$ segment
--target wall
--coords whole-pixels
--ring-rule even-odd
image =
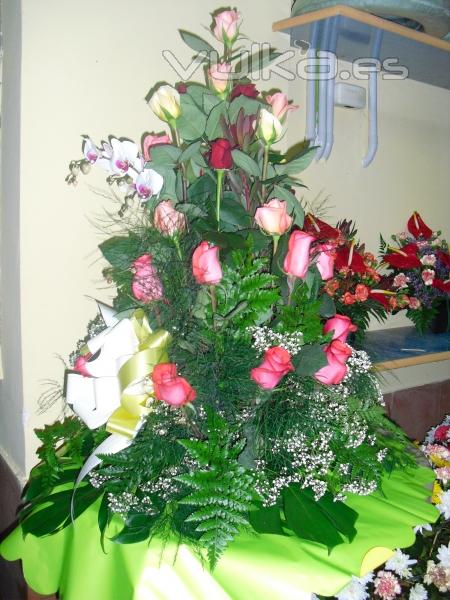
[[[163,129],[143,100],[150,87],[160,79],[173,83],[178,79],[161,57],[163,49],[171,49],[186,64],[191,54],[178,37],[177,28],[201,33],[201,25],[210,26],[209,13],[219,5],[214,0],[164,2],[136,0],[127,4],[118,0],[81,0],[75,4],[64,0],[22,0],[21,87],[20,103],[21,131],[18,139],[18,99],[9,131],[4,130],[4,148],[8,149],[10,170],[4,166],[10,192],[3,189],[4,216],[11,231],[8,241],[11,281],[3,281],[3,292],[10,331],[5,363],[6,377],[1,392],[1,443],[24,475],[35,462],[36,439],[31,431],[60,415],[60,404],[43,415],[37,415],[37,399],[44,389],[43,380],[62,380],[64,367],[56,356],[67,357],[84,333],[87,321],[97,313],[92,297],[107,300],[112,295],[101,280],[101,263],[95,249],[103,234],[90,222],[110,204],[88,186],[106,187],[100,173],[81,180],[77,188],[68,187],[64,181],[70,159],[80,157],[80,135],[88,133],[97,141],[112,134],[138,140],[143,132]],[[401,229],[406,216],[415,207],[436,220],[446,220],[444,154],[447,150],[443,120],[448,111],[448,97],[440,90],[411,82],[397,83],[383,83],[380,92],[380,151],[372,167],[364,172],[359,163],[365,148],[365,113],[336,113],[336,146],[328,165],[314,165],[303,177],[310,188],[308,199],[322,191],[330,195],[334,217],[356,217],[362,236],[371,248],[377,249],[376,232]],[[271,33],[271,23],[289,15],[290,1],[241,0],[238,4],[245,21],[244,30],[252,40],[271,42],[281,50],[288,49],[289,36]],[[272,79],[261,88],[282,87],[302,108],[290,121],[289,141],[296,142],[304,133],[304,83]],[[19,53],[9,49],[8,56],[16,62],[10,78],[11,85],[19,72]],[[20,298],[18,287],[18,234],[20,234]],[[23,381],[23,409],[18,389]],[[23,362],[23,379],[21,375],[20,350]],[[17,199],[20,188],[20,216]],[[12,356],[13,340],[18,340]]]

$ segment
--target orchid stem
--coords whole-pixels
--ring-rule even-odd
[[[217,231],[220,231],[220,213],[222,193],[222,189],[224,173],[224,169],[217,169],[217,179],[216,202],[216,211],[217,227]]]

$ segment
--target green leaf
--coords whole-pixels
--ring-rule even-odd
[[[296,373],[301,376],[313,376],[318,370],[327,365],[327,359],[324,351],[323,350],[324,346],[319,344],[314,344],[310,345],[304,345],[301,350],[293,359],[293,363],[296,368]]]
[[[224,133],[221,123],[222,118],[227,119],[227,102],[222,101],[213,108],[210,112],[206,122],[205,133],[207,137],[210,141],[218,138],[223,137]]]
[[[282,493],[284,502],[284,514],[286,519],[287,525],[295,534],[301,538],[325,545],[330,550],[337,545],[343,543],[343,539],[338,530],[327,514],[322,508],[319,502],[315,501],[312,491],[308,489],[302,490],[298,484],[291,484],[289,487],[284,489]]]
[[[229,108],[229,114],[230,122],[235,122],[238,116],[241,109],[243,109],[245,115],[256,115],[260,109],[265,105],[258,100],[242,95],[236,98],[230,103]]]
[[[177,121],[177,128],[182,138],[186,141],[193,141],[199,139],[204,134],[207,117],[197,105],[189,94],[183,94],[180,96],[181,106],[181,114]]]
[[[244,60],[240,61],[236,64],[235,71],[240,72],[243,76],[263,70],[267,66],[274,60],[282,54],[271,49],[269,52],[258,52],[254,54],[249,57],[247,55]]]
[[[200,152],[201,145],[201,141],[200,140],[190,144],[183,150],[179,156],[178,161],[181,162],[186,162],[191,159],[194,155]]]
[[[185,43],[193,50],[197,52],[205,52],[210,53],[215,51],[214,47],[206,41],[196,35],[184,30],[179,30],[180,35]]]
[[[246,248],[246,241],[242,237],[235,233],[225,233],[212,231],[204,232],[204,238],[209,241],[221,248],[227,249],[232,248],[240,249]]]
[[[153,146],[151,152],[151,165],[163,165],[173,167],[177,164],[181,154],[181,149],[175,146],[168,144],[158,144]]]
[[[352,542],[357,532],[355,525],[359,514],[342,502],[336,501],[331,493],[326,492],[318,502],[321,509],[328,519],[337,530],[347,538],[350,543]]]
[[[109,509],[107,494],[105,493],[102,498],[98,513],[98,525],[100,532],[100,541],[103,552],[105,552],[104,542],[105,534],[106,530],[111,518],[111,512]]]
[[[336,313],[336,307],[333,299],[326,293],[322,295],[321,300],[319,311],[320,316],[324,318],[329,318],[333,317]]]
[[[151,528],[151,524],[143,526],[137,527],[130,527],[126,525],[124,527],[118,534],[110,539],[114,542],[120,544],[128,544],[137,543],[145,540],[149,537]]]
[[[316,148],[308,148],[308,149],[301,151],[299,155],[293,159],[285,163],[275,165],[275,170],[278,175],[295,174],[300,172],[306,169],[310,164],[315,156]]]
[[[247,154],[238,149],[234,149],[232,152],[233,161],[236,166],[242,169],[251,176],[259,178],[261,177],[261,172],[259,167],[256,161]]]
[[[283,528],[283,524],[281,518],[280,509],[278,505],[267,507],[263,507],[261,503],[258,503],[258,508],[249,511],[249,521],[253,528],[257,533],[266,534],[287,535]]]
[[[131,261],[138,255],[140,244],[138,240],[129,236],[125,237],[115,236],[99,244],[99,248],[105,259],[114,267],[121,269],[125,269],[129,268]]]
[[[236,197],[236,195],[232,192],[225,192],[222,199],[220,217],[221,221],[234,225],[236,229],[243,227],[250,227],[252,218],[247,212],[246,210]]]
[[[178,211],[185,214],[190,218],[194,218],[203,217],[207,214],[199,207],[193,204],[189,203],[180,203],[175,207]]]

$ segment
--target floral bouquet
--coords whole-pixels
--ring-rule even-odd
[[[370,316],[374,316],[378,321],[383,321],[391,309],[390,298],[386,298],[385,290],[381,289],[379,283],[382,277],[378,270],[379,265],[373,254],[365,251],[365,246],[357,240],[357,231],[351,221],[341,221],[334,227],[309,213],[306,215],[303,229],[315,237],[314,251],[320,253],[317,261],[317,265],[323,281],[320,292],[333,299],[337,311],[341,314],[348,316],[358,328],[353,336],[357,342],[361,342],[369,323]]]
[[[366,600],[370,598],[382,600],[440,600],[450,593],[450,423],[450,415],[448,415],[441,424],[431,429],[427,434],[421,448],[434,470],[436,479],[434,486],[432,501],[436,504],[441,516],[435,524],[422,524],[413,529],[417,535],[415,543],[405,550],[397,549],[394,554],[380,569],[361,578],[353,577],[352,581],[336,596],[337,600]]]
[[[103,274],[118,289],[112,308],[99,304],[100,315],[89,324],[87,336],[79,343],[66,376],[63,395],[75,414],[38,432],[42,462],[33,471],[25,491],[22,530],[39,536],[61,530],[96,501],[101,541],[113,516],[121,518],[121,530],[113,539],[118,543],[133,543],[157,536],[189,544],[214,567],[226,547],[242,529],[283,534],[285,530],[331,548],[354,537],[357,513],[343,502],[348,494],[368,495],[378,488],[385,472],[415,464],[405,435],[384,416],[381,392],[366,354],[355,350],[345,342],[356,326],[347,315],[340,314],[330,296],[318,294],[325,276],[320,267],[329,249],[310,255],[311,245],[325,240],[322,234],[303,227],[303,212],[294,191],[302,183],[294,176],[307,166],[314,153],[309,148],[283,153],[275,147],[284,132],[287,114],[295,108],[280,91],[265,97],[241,74],[240,15],[234,10],[215,14],[212,32],[222,48],[220,56],[207,41],[183,31],[181,36],[205,64],[206,85],[184,81],[175,88],[164,83],[149,95],[149,106],[169,129],[163,134],[143,136],[142,149],[129,139],[113,137],[99,145],[86,136],[82,144],[83,157],[70,163],[69,183],[93,167],[105,170],[108,182],[122,195],[120,218],[113,221],[122,230],[99,245],[108,264]],[[353,265],[358,255],[366,273],[374,264],[353,247]]]
[[[390,246],[381,238],[380,250],[383,261],[391,271],[384,282],[384,287],[398,295],[403,295],[402,303],[392,307],[397,310],[404,308],[408,317],[412,320],[419,332],[423,333],[437,314],[441,305],[447,314],[449,309],[450,279],[450,259],[447,242],[440,238],[440,232],[433,232],[423,221],[418,213],[414,212],[407,222],[407,231],[391,236],[396,246]]]

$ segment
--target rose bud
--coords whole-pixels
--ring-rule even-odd
[[[203,240],[195,250],[192,257],[192,267],[193,275],[198,284],[203,284],[214,285],[220,282],[222,278],[222,271],[218,256],[219,248]]]
[[[224,138],[219,138],[209,143],[210,145],[209,166],[214,169],[219,170],[227,169],[231,169],[233,165],[231,150],[231,145],[229,141]]]
[[[316,380],[325,385],[332,385],[339,384],[344,378],[348,372],[348,368],[345,363],[348,358],[352,353],[351,348],[346,344],[338,340],[334,340],[325,348],[325,352],[328,364],[317,371],[314,376]]]
[[[426,225],[417,211],[414,211],[407,223],[407,227],[409,232],[416,238],[422,236],[426,241],[432,237],[432,230]]]
[[[212,66],[208,71],[209,78],[212,86],[214,90],[220,94],[224,94],[229,86],[229,75],[232,69],[232,65],[228,63],[220,63]]]
[[[156,135],[147,134],[143,141],[143,156],[146,161],[151,161],[150,147],[161,144],[171,144],[171,140],[168,134],[164,134]]]
[[[146,303],[153,301],[160,300],[163,296],[163,289],[162,284],[157,274],[157,270],[152,263],[152,257],[148,254],[144,254],[133,262],[134,276],[132,283],[132,292],[135,298],[141,302]]]
[[[292,217],[287,213],[286,204],[284,201],[274,198],[256,210],[254,219],[261,229],[270,235],[282,235],[290,229],[293,221]]]
[[[315,237],[303,231],[296,230],[290,235],[288,246],[288,250],[284,262],[284,271],[291,276],[301,278],[305,278],[307,273],[310,261],[310,245],[315,239]]]
[[[172,236],[185,230],[186,226],[186,219],[185,215],[174,208],[171,200],[167,200],[159,203],[154,212],[154,225],[157,230],[164,235]]]
[[[253,380],[263,389],[272,389],[276,387],[281,379],[288,373],[294,370],[291,360],[291,354],[283,348],[276,346],[268,349],[265,353],[263,361],[260,366],[251,370],[250,375]]]
[[[251,98],[256,98],[260,94],[256,88],[255,84],[249,83],[251,84],[238,84],[234,86],[230,94],[230,103],[234,99],[242,95]]]
[[[333,317],[327,320],[323,328],[323,333],[327,334],[333,330],[333,335],[332,340],[338,340],[342,342],[345,342],[349,333],[357,331],[357,326],[352,323],[350,318],[346,316],[337,314]]]
[[[226,10],[228,11],[223,11],[214,16],[214,22],[213,33],[217,40],[224,43],[227,46],[231,46],[236,39],[239,33],[239,21],[241,16],[240,13],[234,10]]]
[[[279,120],[271,113],[265,109],[261,109],[259,115],[258,130],[258,134],[261,139],[268,145],[275,143],[280,137],[282,132],[282,126]]]
[[[161,85],[154,93],[149,102],[150,107],[157,117],[158,116],[162,121],[170,122],[177,119],[181,115],[180,96],[176,89],[169,85]]]
[[[91,377],[91,375],[86,366],[92,356],[91,352],[86,354],[84,355],[80,355],[75,359],[73,370],[76,371],[85,377]]]
[[[335,247],[330,244],[326,244],[322,246],[322,251],[319,253],[317,261],[317,267],[321,276],[322,280],[325,281],[332,278],[334,273],[334,263],[335,259],[333,251]]]
[[[177,375],[176,365],[172,363],[160,363],[155,366],[151,375],[154,386],[154,390],[155,396],[158,400],[163,401],[173,406],[179,407],[196,399],[196,392],[184,378]]]
[[[272,109],[272,113],[275,117],[281,121],[288,111],[297,109],[299,105],[293,105],[289,104],[288,99],[286,93],[278,92],[272,95],[267,96],[267,102],[271,105]]]

